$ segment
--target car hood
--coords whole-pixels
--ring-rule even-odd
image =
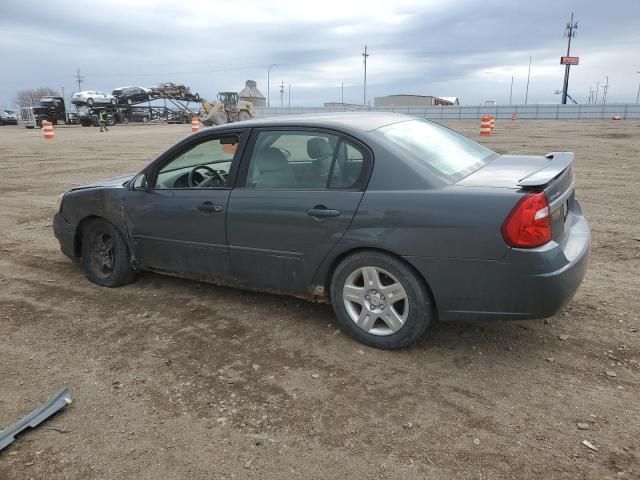
[[[70,190],[73,191],[92,188],[107,188],[122,187],[124,183],[125,183],[132,179],[135,175],[130,175],[109,179],[93,182],[85,185],[74,187]]]
[[[459,181],[456,185],[470,187],[481,187],[521,189],[518,184],[522,179],[544,168],[549,165],[550,159],[544,156],[506,155],[502,155],[470,175]]]

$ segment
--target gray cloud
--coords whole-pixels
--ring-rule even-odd
[[[4,40],[0,47],[0,103],[9,103],[17,89],[46,85],[71,92],[76,89],[73,77],[78,66],[85,77],[83,88],[107,90],[126,84],[148,85],[161,81],[185,82],[206,97],[214,97],[217,90],[240,89],[247,78],[255,78],[266,95],[266,69],[269,64],[278,63],[272,71],[272,104],[279,104],[278,83],[292,83],[292,102],[297,105],[316,105],[339,98],[338,84],[345,82],[345,101],[358,102],[362,100],[362,45],[370,45],[368,97],[396,93],[410,93],[458,96],[469,105],[489,99],[506,102],[511,75],[515,76],[514,99],[522,101],[529,55],[534,56],[529,102],[558,102],[553,92],[561,86],[563,70],[558,61],[566,46],[562,28],[573,8],[580,26],[572,51],[581,57],[581,65],[572,69],[571,92],[583,100],[590,86],[610,76],[609,101],[634,101],[638,81],[640,38],[637,23],[640,12],[638,0],[618,0],[607,5],[592,0],[519,2],[493,0],[453,2],[390,2],[398,5],[381,7],[371,2],[323,2],[315,5],[251,0],[207,2],[54,2],[48,6],[32,0],[7,0],[0,5],[0,32]]]

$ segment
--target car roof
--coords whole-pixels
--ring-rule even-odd
[[[275,117],[252,119],[229,125],[229,127],[239,125],[250,127],[289,126],[328,127],[345,128],[366,131],[371,131],[387,125],[416,119],[414,117],[402,114],[375,112],[334,112],[332,113],[322,113],[291,115],[287,115]]]

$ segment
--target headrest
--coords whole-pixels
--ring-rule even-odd
[[[278,148],[270,147],[260,151],[257,160],[257,167],[261,173],[278,171],[287,168],[288,164],[287,158]]]
[[[315,159],[331,156],[333,155],[333,150],[329,144],[328,140],[324,138],[318,137],[314,137],[307,141],[307,152],[310,158]]]

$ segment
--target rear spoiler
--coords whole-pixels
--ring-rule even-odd
[[[525,187],[537,187],[545,185],[558,176],[572,164],[574,159],[574,152],[551,152],[544,156],[550,160],[547,166],[519,180],[518,186]]]

